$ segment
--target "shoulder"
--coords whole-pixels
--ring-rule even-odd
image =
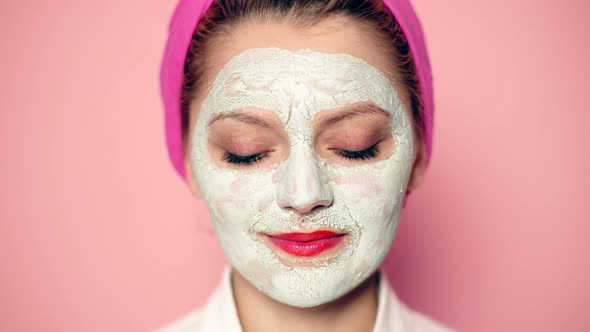
[[[428,317],[423,314],[413,310],[406,307],[406,310],[404,322],[407,331],[418,332],[453,332],[454,330],[449,327],[444,325],[439,322],[435,321]]]
[[[451,332],[455,330],[428,317],[421,313],[412,309],[400,300],[386,278],[381,278],[379,294],[379,303],[377,323],[374,332],[396,331],[405,332]]]
[[[199,309],[191,312],[187,314],[181,318],[170,323],[154,331],[155,332],[189,332],[199,331],[200,329],[203,313],[203,309]]]
[[[220,283],[210,296],[205,305],[158,329],[154,332],[187,332],[216,331],[241,332],[239,321],[236,310],[232,293],[229,267],[225,267]]]

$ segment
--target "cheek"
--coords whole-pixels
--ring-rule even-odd
[[[225,223],[236,219],[236,211],[243,211],[246,206],[245,202],[237,197],[231,195],[226,195],[216,199],[213,205],[216,213],[220,217],[215,219]]]
[[[269,210],[274,200],[273,190],[267,190],[272,187],[268,185],[270,174],[226,174],[220,176],[225,179],[218,181],[212,181],[209,192],[212,194],[207,198],[208,204],[216,215],[219,222],[223,223],[242,224],[257,214]]]
[[[393,210],[395,206],[395,202],[391,201],[389,201],[384,204],[382,212],[383,216],[390,216],[393,211]]]
[[[392,241],[392,239],[390,234],[394,234],[394,230],[392,230],[388,228],[386,228],[381,231],[378,238],[375,242],[375,246],[380,249],[387,248],[391,245]]]
[[[211,188],[212,195],[207,200],[214,213],[219,217],[214,219],[224,223],[230,222],[238,217],[239,217],[238,212],[244,212],[248,208],[247,191],[251,181],[246,177],[238,177],[225,183],[220,181],[215,183],[215,188]]]
[[[248,177],[239,177],[230,183],[227,191],[225,189],[226,195],[221,198],[222,208],[229,208],[246,209],[248,204],[248,189],[252,184]]]
[[[379,181],[377,176],[368,172],[360,172],[351,174],[334,176],[333,179],[336,185],[343,186],[349,190],[353,191],[359,195],[359,198],[368,199],[374,199],[379,197],[383,195],[383,188]]]
[[[250,181],[248,177],[239,177],[230,183],[229,188],[231,193],[238,196],[244,194],[244,192],[248,187],[251,181]]]
[[[258,212],[262,213],[268,211],[274,201],[274,195],[271,193],[261,199],[259,204],[258,205]]]

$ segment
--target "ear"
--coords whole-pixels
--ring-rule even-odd
[[[408,191],[412,191],[416,189],[421,183],[425,172],[427,156],[426,145],[420,134],[415,140],[417,149],[415,149],[414,161],[410,178],[407,189]]]
[[[193,172],[192,167],[190,160],[189,153],[185,153],[184,163],[186,180],[192,195],[196,198],[198,199],[202,198],[202,195],[200,189]]]

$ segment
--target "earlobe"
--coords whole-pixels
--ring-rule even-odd
[[[192,195],[196,198],[198,199],[202,198],[202,194],[201,194],[199,186],[196,180],[191,166],[190,159],[187,155],[184,162],[186,180]]]

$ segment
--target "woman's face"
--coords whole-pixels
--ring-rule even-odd
[[[352,23],[342,19],[329,19],[311,29],[299,30],[275,23],[253,23],[243,26],[239,35],[224,41],[222,49],[216,52],[210,71],[211,83],[193,103],[187,171],[192,192],[205,199],[219,240],[232,266],[245,278],[264,293],[282,303],[302,307],[311,307],[332,301],[347,293],[369,277],[379,266],[389,250],[398,225],[404,198],[413,171],[416,154],[420,150],[414,142],[411,118],[403,99],[391,82],[391,59]]]

